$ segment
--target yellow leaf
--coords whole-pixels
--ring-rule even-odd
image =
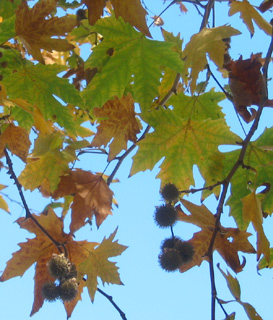
[[[42,183],[45,183],[44,179],[46,178],[49,184],[49,188],[52,193],[57,187],[60,180],[60,176],[65,173],[68,169],[68,160],[64,158],[63,153],[58,151],[49,152],[43,156],[37,159],[29,159],[28,163],[25,168],[21,173],[19,177],[19,182],[23,185],[25,189],[28,189],[32,191],[42,185]]]
[[[4,150],[4,148],[9,147],[8,148],[11,152],[19,157],[22,161],[26,162],[26,160],[31,143],[29,139],[29,136],[25,129],[21,128],[22,127],[17,127],[12,124],[10,124],[4,132],[0,136],[0,155],[2,155]]]
[[[206,66],[208,62],[207,59],[207,53],[210,58],[218,67],[222,67],[224,62],[224,55],[226,51],[226,45],[222,39],[228,38],[234,35],[238,35],[241,33],[239,31],[229,26],[222,26],[220,27],[212,28],[210,29],[204,28],[198,33],[192,36],[183,53],[183,59],[185,60],[183,77],[185,78],[188,72],[188,68],[191,68],[191,92],[194,92],[196,86],[196,82],[200,71],[202,71]]]
[[[119,244],[117,241],[113,242],[115,236],[117,231],[117,228],[111,235],[108,239],[104,239],[102,242],[94,251],[90,252],[89,257],[85,261],[80,264],[79,270],[82,275],[87,275],[87,279],[86,284],[88,289],[89,295],[92,301],[94,300],[95,293],[97,289],[97,277],[100,277],[103,283],[109,283],[122,285],[119,275],[118,268],[115,263],[108,260],[111,257],[119,255],[128,247]]]
[[[242,0],[244,1],[232,1],[230,5],[229,16],[231,16],[237,13],[240,13],[240,17],[246,25],[248,29],[252,36],[254,33],[254,28],[252,20],[257,24],[259,28],[263,30],[266,33],[271,36],[272,34],[272,25],[265,20],[256,10],[253,5],[252,5],[246,0]]]
[[[51,38],[54,36],[63,36],[77,26],[77,20],[66,16],[60,18],[56,17],[50,18],[46,17],[56,9],[57,0],[42,0],[37,3],[30,9],[28,6],[26,1],[23,1],[16,11],[16,15],[15,28],[16,34],[21,40],[30,54],[35,59],[44,64],[44,59],[41,53],[41,48],[52,52],[52,50],[61,51],[67,51],[71,50],[75,47],[64,39]]]
[[[264,232],[263,227],[263,216],[262,212],[261,203],[259,199],[256,196],[255,192],[253,192],[241,199],[241,200],[243,204],[243,219],[247,222],[251,221],[257,233],[257,259],[259,259],[261,254],[264,254],[266,260],[269,262],[270,256],[269,242]]]
[[[108,158],[108,161],[111,161],[122,150],[127,148],[127,143],[129,140],[135,143],[137,139],[136,140],[136,136],[140,131],[140,124],[136,119],[136,115],[134,111],[134,101],[130,93],[120,99],[116,98],[105,103],[103,107],[94,109],[94,115],[98,118],[102,118],[102,120],[98,119],[97,121],[100,122],[98,127],[97,132],[91,144],[92,146],[99,147],[103,145],[107,146],[106,145],[112,140],[109,146],[110,150]]]
[[[1,209],[7,212],[8,213],[10,213],[8,206],[8,205],[1,195],[0,196],[0,209]]]

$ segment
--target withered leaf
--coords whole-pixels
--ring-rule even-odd
[[[76,19],[66,16],[60,18],[56,17],[45,19],[49,14],[56,9],[57,0],[41,0],[32,7],[34,8],[29,8],[26,1],[22,1],[16,12],[15,30],[17,35],[21,40],[29,53],[35,59],[44,64],[44,59],[41,53],[41,48],[50,51],[54,50],[59,51],[67,51],[71,50],[75,47],[65,39],[51,38],[54,36],[64,36],[78,25]]]
[[[94,108],[94,115],[99,119],[96,121],[100,123],[97,129],[97,132],[91,144],[92,146],[99,147],[103,145],[107,145],[111,141],[109,148],[110,148],[108,159],[110,161],[122,150],[127,148],[127,143],[129,140],[135,143],[137,139],[136,140],[136,136],[140,131],[140,123],[137,121],[136,116],[134,109],[134,101],[130,93],[126,96],[123,96],[120,100],[116,97],[112,100],[107,101],[102,108]]]
[[[70,228],[71,234],[86,224],[86,219],[91,219],[95,214],[97,227],[99,227],[109,214],[112,214],[111,209],[113,193],[108,186],[101,175],[97,174],[93,174],[89,171],[85,171],[80,169],[77,169],[68,175],[62,177],[57,189],[52,196],[56,199],[69,195],[73,195],[74,199],[71,207],[72,211],[72,218]]]
[[[183,212],[179,206],[176,207],[178,214],[179,220],[197,225],[203,229],[199,232],[195,233],[189,241],[194,247],[195,251],[192,261],[181,266],[180,271],[184,272],[195,266],[199,266],[203,261],[207,260],[207,254],[215,225],[215,219],[213,214],[203,205],[199,206],[187,201],[183,199],[182,203],[190,213],[190,216]],[[238,255],[238,251],[249,253],[255,253],[256,251],[247,239],[252,234],[235,228],[225,228],[220,225],[214,244],[213,249],[218,251],[219,253],[229,266],[236,272],[241,272],[245,264],[241,264]]]

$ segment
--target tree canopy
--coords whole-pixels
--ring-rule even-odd
[[[21,248],[13,254],[0,278],[2,282],[23,274],[35,263],[35,277],[34,299],[31,315],[36,314],[46,301],[62,300],[69,319],[81,296],[83,289],[87,287],[90,299],[94,300],[97,291],[105,295],[125,320],[127,315],[98,286],[98,278],[104,283],[122,285],[118,267],[112,258],[121,255],[128,248],[115,239],[117,230],[106,236],[101,243],[75,239],[76,232],[95,221],[97,228],[112,214],[112,206],[118,204],[110,187],[118,178],[118,172],[124,161],[134,151],[132,166],[127,175],[132,176],[142,171],[151,170],[161,161],[158,177],[162,183],[160,191],[164,204],[155,210],[155,222],[160,227],[170,229],[170,237],[161,246],[158,263],[167,271],[186,271],[207,261],[209,265],[211,286],[211,320],[215,319],[216,302],[222,307],[226,319],[236,319],[235,313],[229,314],[224,310],[228,301],[221,300],[216,290],[214,272],[217,267],[225,279],[232,296],[244,308],[249,320],[262,319],[253,306],[241,300],[240,284],[234,274],[244,271],[248,254],[257,255],[257,269],[273,268],[273,251],[264,228],[266,219],[273,212],[273,166],[272,128],[266,128],[258,138],[253,138],[259,126],[262,113],[273,106],[273,102],[269,97],[269,69],[273,48],[273,28],[268,14],[273,6],[273,1],[269,0],[253,4],[247,0],[169,1],[163,11],[154,17],[151,25],[147,23],[147,8],[145,2],[138,0],[125,1],[121,0],[41,0],[37,1],[17,0],[1,0],[0,5],[0,78],[1,128],[0,137],[1,171],[8,175],[16,186],[26,216],[17,219],[17,225],[36,236],[18,244]],[[164,12],[174,6],[184,15],[197,10],[200,16],[200,28],[187,43],[183,43],[183,33],[175,35],[164,26]],[[258,27],[268,39],[268,48],[250,48],[249,57],[231,57],[232,39],[246,32],[253,37]],[[24,196],[26,190],[39,192],[40,196],[48,199],[48,204],[40,214],[33,213]],[[220,103],[227,100],[244,132],[244,137],[237,136],[228,125]],[[173,226],[176,222],[192,224],[200,228],[187,242],[174,233]],[[105,169],[102,173],[81,166],[81,155],[100,156]],[[9,204],[14,195],[4,192],[8,186],[0,184],[0,209],[11,214]],[[219,1],[228,11],[230,24],[216,25],[217,5]],[[224,205],[229,206],[229,214],[235,219],[236,227],[225,226],[221,220]],[[152,24],[161,27],[163,41],[153,39],[151,29]],[[213,258],[215,250],[219,253],[230,272],[215,264]],[[210,197],[217,199],[217,205],[212,212],[202,202]],[[205,183],[195,182],[194,167],[198,169]],[[255,229],[256,243],[249,241],[251,223]],[[184,198],[190,194],[198,194],[199,201],[194,203]],[[238,30],[233,18],[242,21],[246,28]],[[18,160],[23,167],[18,177],[14,168]],[[70,218],[69,232],[64,232],[64,223]]]

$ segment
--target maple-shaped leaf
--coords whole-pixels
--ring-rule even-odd
[[[180,267],[180,271],[184,272],[197,265],[198,266],[205,260],[207,260],[207,254],[215,225],[215,216],[203,205],[199,206],[182,199],[181,202],[190,213],[189,215],[183,212],[179,206],[176,207],[178,214],[178,220],[194,224],[198,226],[202,229],[200,232],[195,233],[189,241],[194,247],[195,251],[192,261]],[[243,267],[239,260],[238,251],[249,253],[255,253],[255,250],[248,240],[248,238],[251,234],[245,231],[241,231],[235,228],[225,228],[220,225],[219,230],[216,236],[213,249],[218,251],[227,264],[236,272],[242,271]]]
[[[111,262],[107,259],[119,255],[128,247],[119,244],[117,241],[112,242],[117,232],[117,228],[108,238],[104,238],[102,242],[95,250],[91,252],[86,260],[82,262],[79,268],[79,272],[83,275],[87,275],[86,285],[88,289],[89,295],[93,302],[98,283],[97,280],[98,276],[103,283],[112,284],[117,284],[121,285],[122,283],[119,276],[118,269],[115,262]]]
[[[23,1],[16,11],[16,15],[15,28],[16,34],[21,40],[28,51],[29,54],[35,59],[44,64],[44,59],[41,53],[41,48],[50,51],[54,50],[59,51],[67,51],[71,50],[75,47],[65,39],[53,38],[51,37],[64,36],[78,25],[76,19],[65,16],[60,18],[58,17],[47,18],[47,16],[53,12],[56,8],[57,0],[41,0],[32,7],[34,8],[29,8],[27,2]]]
[[[229,73],[229,85],[233,96],[233,100],[236,110],[242,117],[246,122],[251,122],[255,117],[256,113],[257,112],[253,109],[248,110],[247,107],[253,105],[259,106],[261,103],[264,90],[264,82],[262,74],[260,70],[262,66],[260,60],[260,54],[252,55],[250,59],[243,60],[241,56],[238,61],[231,61],[225,66]]]
[[[241,200],[243,204],[243,216],[244,220],[249,221],[247,222],[251,221],[257,233],[257,259],[258,261],[262,253],[268,262],[270,259],[269,242],[264,232],[263,227],[263,215],[262,211],[261,202],[256,195],[254,191]]]
[[[117,18],[120,16],[124,19],[123,20],[129,23],[148,36],[151,37],[151,35],[147,26],[145,17],[147,13],[145,9],[142,6],[140,0],[132,0],[128,3],[127,1],[119,0],[111,0],[111,4],[113,5],[114,11]],[[92,25],[96,23],[99,18],[103,15],[103,10],[106,5],[106,0],[82,0],[82,2],[86,4],[88,8],[88,19],[90,24]]]
[[[47,66],[40,64],[35,65],[31,63],[27,63],[21,70],[4,77],[3,82],[7,92],[9,99],[23,99],[32,104],[37,106],[41,111],[45,120],[52,119],[55,121],[69,132],[75,133],[75,122],[73,121],[73,117],[68,108],[63,105],[58,98],[65,102],[80,106],[82,103],[79,93],[68,80],[58,77],[57,74],[65,70],[65,66],[51,65],[47,65]],[[13,86],[15,82],[17,86]]]
[[[183,76],[186,80],[188,72],[188,69],[191,68],[190,78],[192,83],[190,85],[192,94],[195,91],[196,81],[200,72],[205,68],[208,63],[207,56],[219,67],[223,67],[224,61],[224,55],[226,52],[226,45],[222,39],[228,38],[235,35],[239,35],[241,33],[239,31],[229,26],[221,26],[214,28],[204,28],[198,33],[192,36],[189,43],[186,46],[183,53],[183,58],[185,61]]]
[[[95,215],[98,228],[110,213],[111,214],[111,209],[113,193],[108,186],[101,175],[78,169],[73,171],[68,175],[62,177],[57,189],[52,196],[56,199],[73,193],[74,197],[74,201],[71,207],[72,213],[70,228],[71,234],[86,224],[86,219],[92,219],[93,215]]]
[[[251,35],[255,34],[254,33],[254,31],[253,20],[257,25],[257,26],[270,36],[272,35],[272,25],[265,20],[258,12],[247,0],[240,1],[236,1],[232,0],[230,3],[229,17],[237,13],[240,13],[240,17],[246,25]]]
[[[187,108],[181,109],[177,105],[171,110],[155,110],[141,116],[145,121],[154,128],[154,132],[147,134],[145,138],[138,143],[139,149],[134,158],[131,174],[151,169],[164,157],[164,160],[160,167],[161,169],[158,175],[163,185],[170,182],[174,183],[180,190],[188,190],[190,186],[194,184],[192,169],[195,163],[198,167],[203,177],[209,185],[220,181],[224,178],[222,169],[222,162],[224,155],[218,149],[218,145],[234,144],[241,139],[229,131],[224,119],[209,119],[198,122],[199,113],[192,112],[195,107],[194,101],[192,104],[188,104]],[[211,111],[211,115],[217,118],[217,112]],[[202,104],[196,104],[196,108],[202,108]],[[196,100],[196,96],[190,99]],[[207,104],[205,108],[210,108]],[[191,120],[191,115],[194,120]]]
[[[136,140],[136,136],[140,131],[140,123],[137,121],[136,116],[134,109],[134,101],[130,93],[126,95],[128,96],[123,96],[121,99],[115,98],[106,102],[102,108],[95,108],[93,112],[96,117],[99,124],[96,134],[91,144],[92,146],[99,147],[103,145],[107,145],[111,141],[109,146],[110,150],[108,157],[108,161],[111,161],[122,150],[127,148],[127,143],[129,140],[135,143],[137,139]]]
[[[241,290],[239,281],[235,278],[227,271],[227,275],[220,267],[218,263],[218,268],[224,277],[227,283],[228,287],[236,302],[238,303],[244,308],[247,315],[250,320],[262,320],[262,319],[253,306],[248,303],[242,301],[241,298]],[[225,301],[224,301],[221,303],[229,303]],[[229,302],[233,302],[235,301],[231,301]]]
[[[26,160],[29,150],[31,143],[29,139],[29,135],[26,130],[20,127],[10,124],[6,129],[0,136],[0,156],[3,156],[4,149],[7,147],[11,152],[19,157],[22,161],[26,162]]]
[[[0,278],[0,281],[5,281],[17,276],[23,276],[23,274],[36,262],[34,282],[34,301],[31,313],[32,315],[39,311],[43,304],[44,300],[42,293],[42,288],[45,283],[49,281],[54,281],[53,277],[49,273],[46,264],[51,258],[53,254],[58,254],[59,252],[56,246],[34,222],[31,218],[26,219],[22,217],[17,220],[20,227],[36,234],[36,237],[32,239],[27,239],[27,242],[19,243],[20,250],[14,253],[12,257],[7,263],[6,267]],[[79,265],[88,258],[89,255],[98,244],[94,242],[80,241],[74,241],[72,236],[63,232],[63,223],[62,219],[58,218],[52,209],[48,208],[47,214],[37,215],[32,215],[36,220],[54,239],[57,242],[65,245],[68,257],[71,263],[75,264],[77,270],[79,270]],[[80,298],[78,295],[75,299],[74,303],[78,301]]]
[[[162,74],[162,66],[167,67],[178,72],[182,72],[183,64],[178,54],[172,50],[174,44],[166,42],[162,42],[146,39],[142,33],[137,32],[132,26],[124,22],[121,18],[109,17],[98,21],[91,31],[104,35],[104,39],[102,43],[95,47],[90,57],[86,62],[85,67],[91,69],[96,67],[98,71],[87,88],[81,93],[89,110],[95,107],[100,107],[107,101],[116,95],[119,99],[124,95],[126,87],[133,81],[134,98],[136,102],[139,102],[142,108],[148,110],[153,100],[158,94],[158,88]]]

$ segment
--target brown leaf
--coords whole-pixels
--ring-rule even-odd
[[[92,146],[99,147],[103,145],[107,145],[111,140],[110,147],[109,145],[110,150],[108,158],[108,162],[109,161],[113,160],[118,153],[122,150],[127,148],[127,143],[129,140],[135,143],[137,139],[136,140],[136,136],[140,131],[140,124],[136,119],[136,115],[134,111],[134,101],[130,93],[120,99],[116,98],[105,103],[103,107],[94,109],[94,115],[98,118],[102,118],[102,120],[98,119],[97,121],[100,123],[97,129],[97,132],[91,144]]]
[[[99,227],[109,214],[112,214],[111,209],[113,193],[108,186],[101,175],[95,175],[90,172],[77,169],[66,176],[62,176],[58,187],[52,196],[56,199],[64,196],[74,194],[74,200],[71,207],[72,211],[72,220],[70,226],[71,234],[86,224],[86,219],[91,219],[95,213],[97,227]]]
[[[3,156],[4,148],[7,147],[11,152],[19,157],[22,161],[26,162],[26,160],[29,150],[31,143],[29,139],[29,136],[26,130],[22,128],[17,126],[17,127],[12,124],[10,124],[4,132],[4,133],[0,135],[0,155]]]
[[[256,111],[253,109],[247,110],[247,106],[255,105],[259,106],[263,95],[264,87],[263,78],[262,74],[260,70],[262,65],[261,60],[260,54],[252,55],[250,59],[243,60],[242,57],[236,61],[231,61],[225,66],[229,73],[229,83],[230,87],[233,97],[234,105],[237,111],[247,123],[252,121],[256,115]]]
[[[7,263],[7,265],[0,279],[2,282],[17,276],[22,276],[29,267],[36,262],[35,275],[34,279],[35,283],[34,294],[34,300],[31,315],[34,315],[42,307],[44,300],[42,293],[42,286],[48,281],[54,281],[53,277],[49,273],[46,264],[51,258],[53,253],[58,254],[59,252],[54,244],[29,217],[27,220],[23,217],[16,220],[20,227],[36,234],[35,239],[28,239],[27,242],[21,243],[18,245],[22,248],[13,254],[12,258]],[[65,243],[66,248],[69,260],[79,269],[79,264],[86,260],[89,255],[98,244],[94,242],[80,241],[74,241],[72,236],[63,232],[63,221],[55,215],[54,211],[49,207],[47,215],[32,215],[50,234],[54,239],[60,243]],[[73,306],[75,306],[80,297],[79,294],[75,299]],[[72,306],[68,309],[70,316],[73,310]]]
[[[53,39],[52,36],[64,36],[74,28],[77,26],[77,20],[66,16],[60,18],[56,17],[50,18],[46,17],[56,9],[57,0],[42,0],[33,6],[33,8],[29,8],[26,1],[22,1],[16,12],[15,30],[16,34],[21,40],[25,46],[29,54],[35,59],[44,64],[44,59],[41,53],[41,48],[50,51],[54,50],[59,51],[67,51],[71,50],[75,47],[64,39]]]
[[[203,205],[199,206],[182,199],[182,203],[190,213],[189,215],[183,212],[179,206],[176,207],[178,214],[179,220],[197,225],[202,229],[200,232],[195,233],[189,241],[194,246],[195,252],[192,261],[183,265],[180,269],[181,272],[185,272],[194,266],[198,266],[205,260],[207,260],[207,254],[215,225],[215,216]],[[244,265],[240,263],[238,251],[249,253],[255,253],[256,251],[249,242],[247,238],[251,235],[250,233],[233,228],[225,228],[220,225],[219,230],[216,236],[213,249],[218,251],[219,253],[229,266],[236,272],[242,271]]]
[[[129,23],[135,27],[147,36],[152,37],[147,26],[145,17],[147,13],[145,9],[142,6],[140,0],[131,0],[130,2],[122,0],[111,0],[112,6],[113,4],[115,14],[117,18],[120,16],[124,19],[124,21]],[[103,15],[103,10],[106,5],[107,1],[103,0],[82,0],[82,3],[86,4],[88,8],[88,20],[91,25],[95,24],[98,19]]]
[[[273,6],[273,0],[264,0],[261,4],[258,9],[263,13],[268,10]]]

